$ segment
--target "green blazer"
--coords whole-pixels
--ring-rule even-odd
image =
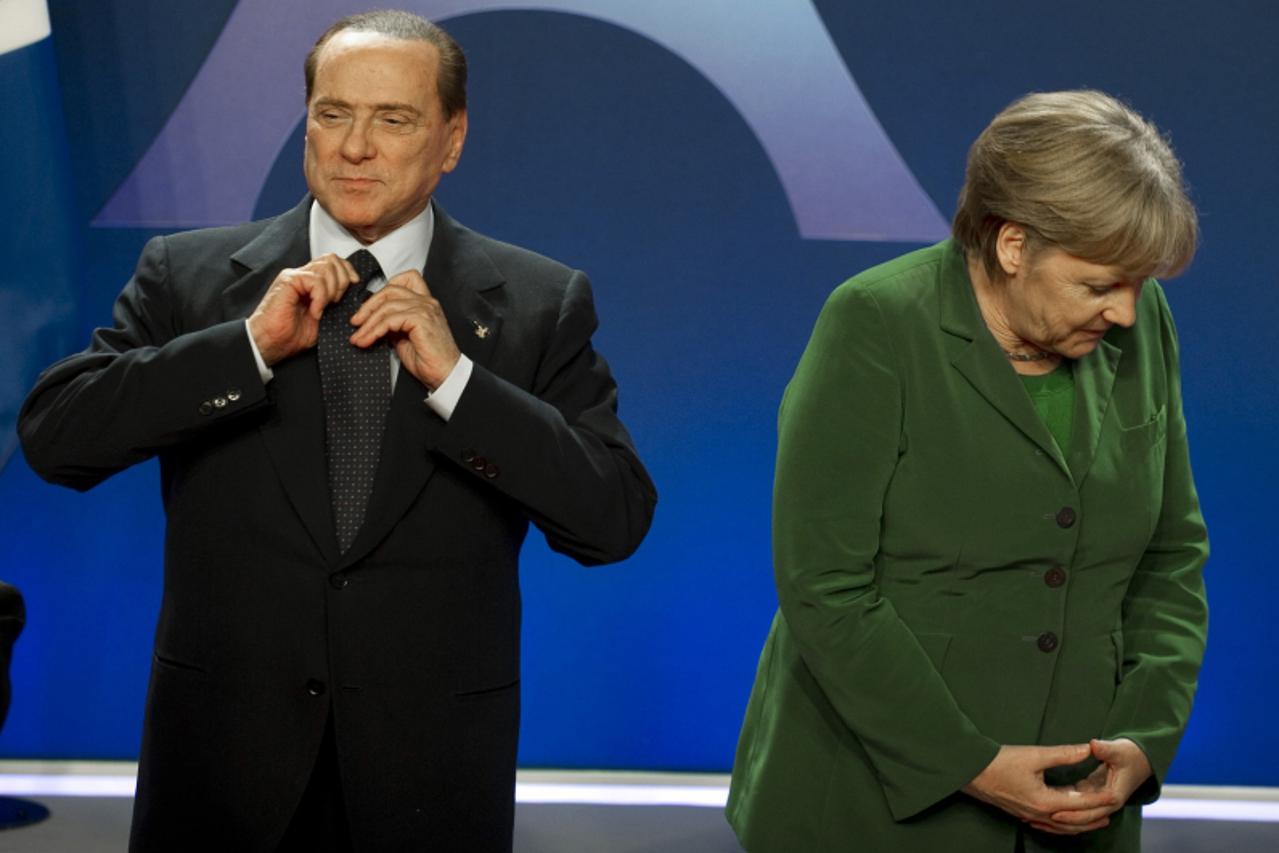
[[[1207,613],[1202,573],[1208,545],[1188,460],[1173,322],[1160,286],[1147,282],[1133,329],[1113,328],[1094,352],[1074,363],[1075,407],[1070,459],[1064,458],[980,316],[960,250],[948,240],[872,269],[846,282],[830,296],[782,402],[774,499],[774,564],[780,607],[762,654],[736,757],[727,817],[751,853],[812,851],[1013,851],[1021,823],[958,792],[991,761],[1000,744],[1056,744],[1129,736],[1146,751],[1156,775],[1103,830],[1072,839],[1025,830],[1025,850],[1139,850],[1140,804],[1155,799],[1187,722],[1206,639]]]

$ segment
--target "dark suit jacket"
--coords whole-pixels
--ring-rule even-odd
[[[657,496],[616,413],[616,387],[605,362],[590,346],[596,320],[586,276],[533,253],[483,237],[458,225],[439,209],[425,277],[446,313],[457,342],[477,367],[447,424],[422,403],[427,391],[404,369],[399,373],[365,525],[345,556],[338,553],[326,478],[323,404],[314,349],[275,366],[270,384],[259,378],[243,322],[279,271],[308,261],[308,200],[276,219],[153,239],[116,305],[114,328],[97,330],[89,348],[44,372],[19,418],[23,448],[33,469],[50,481],[84,490],[141,459],[159,455],[167,521],[164,588],[145,722],[132,843],[133,850],[270,850],[284,829],[308,778],[331,706],[351,830],[360,850],[504,849],[510,846],[518,720],[520,601],[516,562],[530,519],[553,547],[587,565],[618,560],[632,553],[646,532]]]
[[[839,287],[827,303],[782,402],[773,514],[774,562],[780,609],[764,649],[738,746],[727,816],[750,853],[841,851],[1013,853],[1023,828],[1013,817],[959,793],[1004,744],[1078,744],[1093,738],[1129,737],[1145,751],[1155,775],[1104,828],[1075,838],[1028,832],[1024,850],[1138,851],[1141,803],[1156,797],[1188,720],[1206,640],[1207,612],[1202,570],[1209,549],[1189,464],[1173,322],[1159,284],[1146,283],[1132,329],[1113,328],[1094,351],[1074,362],[1074,417],[1069,459],[1063,455],[980,316],[960,249],[948,240],[871,269]]]

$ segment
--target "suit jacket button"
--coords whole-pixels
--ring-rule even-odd
[[[228,403],[227,398],[219,396],[214,398],[212,402],[214,407],[218,409],[225,408]]]
[[[487,464],[487,460],[482,456],[475,456],[470,462],[472,468],[478,472],[483,472]]]
[[[241,398],[242,394],[241,390],[237,388],[232,388],[227,391],[225,395],[228,401],[235,402]]]
[[[206,416],[211,414],[213,411],[213,404],[208,401],[203,401],[198,408],[199,414]]]
[[[464,462],[470,463],[477,457],[476,450],[468,448],[463,450],[461,453],[461,457]]]
[[[497,478],[500,472],[498,467],[492,463],[488,463],[484,468],[483,473],[484,477],[491,480]]]
[[[309,679],[306,683],[306,690],[309,695],[314,696],[322,696],[326,691],[326,686],[323,681],[316,679]]]
[[[329,581],[331,586],[335,589],[341,590],[348,586],[350,582],[349,576],[339,573],[330,576]]]
[[[1076,520],[1076,512],[1072,507],[1066,506],[1059,510],[1055,517],[1057,525],[1063,529],[1072,527]]]
[[[1059,641],[1057,635],[1050,631],[1040,635],[1037,640],[1037,646],[1043,652],[1048,653],[1052,652],[1058,647]]]
[[[1066,581],[1067,576],[1064,568],[1060,566],[1054,566],[1047,571],[1044,576],[1044,581],[1047,586],[1051,588],[1060,588]]]

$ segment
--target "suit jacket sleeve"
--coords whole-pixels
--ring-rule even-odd
[[[591,337],[597,325],[589,281],[579,272],[570,274],[549,340],[529,391],[478,364],[451,417],[441,432],[435,448],[440,454],[518,502],[547,537],[550,547],[587,565],[621,560],[636,549],[650,526],[657,494],[617,413],[617,387],[604,359],[592,348]]]
[[[167,238],[157,237],[147,243],[134,274],[115,303],[113,328],[95,330],[87,350],[59,361],[42,373],[21,410],[18,426],[24,452],[30,466],[47,481],[85,490],[120,470],[265,403],[266,393],[254,361],[243,319],[190,330],[172,290]]]
[[[1208,614],[1202,570],[1208,555],[1208,539],[1191,473],[1181,396],[1177,337],[1162,290],[1151,288],[1159,296],[1160,335],[1169,389],[1165,405],[1166,445],[1161,501],[1154,533],[1130,581],[1122,612],[1123,657],[1122,675],[1103,735],[1108,738],[1129,737],[1146,752],[1155,776],[1134,795],[1139,802],[1155,800],[1188,721],[1206,641]]]
[[[782,402],[773,512],[774,561],[781,613],[799,645],[803,659],[839,716],[867,750],[894,817],[901,821],[962,788],[993,759],[999,745],[981,733],[958,705],[919,641],[876,587],[874,579],[883,501],[901,449],[903,379],[887,329],[871,294],[847,283],[829,299]]]

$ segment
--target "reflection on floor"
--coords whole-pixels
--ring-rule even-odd
[[[741,853],[721,813],[728,779],[717,775],[524,771],[520,775],[515,850],[523,853]],[[10,853],[115,853],[126,848],[135,765],[126,764],[49,762],[0,762],[0,794],[33,800],[48,808],[52,816],[39,824],[0,832],[0,850]],[[1271,853],[1279,849],[1279,789],[1167,787],[1163,800],[1148,810],[1143,847],[1144,853]]]

